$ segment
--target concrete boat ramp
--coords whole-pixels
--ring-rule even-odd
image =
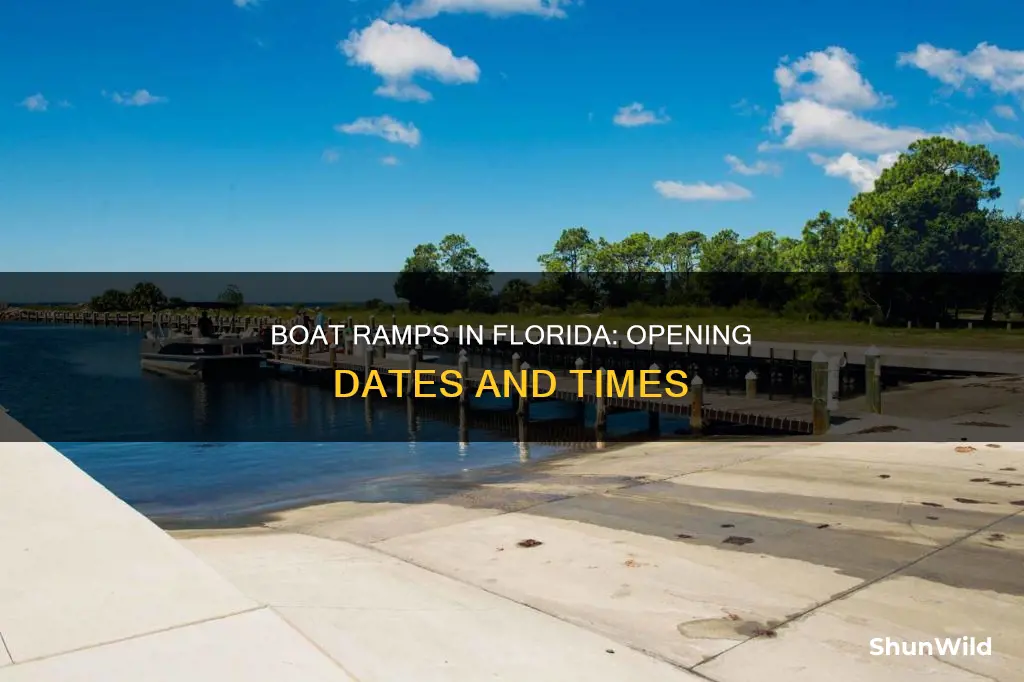
[[[1024,445],[1001,443],[658,443],[606,450],[531,466],[518,476],[497,475],[471,484],[459,480],[425,482],[421,504],[339,502],[254,520],[252,528],[162,532],[48,447],[0,416],[0,633],[0,682],[343,681],[685,681],[1017,681],[1024,661]],[[873,638],[913,641],[965,636],[991,640],[991,655],[872,656]]]

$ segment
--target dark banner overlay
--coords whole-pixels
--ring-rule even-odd
[[[960,441],[982,444],[1024,440],[1024,288],[1018,273],[948,274],[813,273],[483,273],[414,271],[398,273],[0,273],[0,404],[20,423],[49,442],[455,442],[506,441],[553,444],[636,442],[667,438]]]

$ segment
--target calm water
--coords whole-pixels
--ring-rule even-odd
[[[213,384],[160,377],[140,372],[138,352],[139,330],[117,328],[0,324],[0,401],[16,419],[55,446],[122,499],[154,518],[207,519],[324,500],[349,499],[365,500],[406,499],[430,477],[464,475],[476,469],[521,463],[522,451],[516,443],[496,441],[495,433],[471,432],[469,445],[458,444],[454,426],[420,418],[415,436],[410,436],[404,409],[377,409],[369,428],[360,401],[337,400],[324,388],[279,379]],[[535,461],[555,454],[555,448],[530,445],[529,458]]]

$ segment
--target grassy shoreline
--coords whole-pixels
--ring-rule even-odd
[[[840,344],[855,346],[904,347],[1024,351],[1024,326],[1010,330],[1004,328],[953,328],[941,329],[874,326],[866,323],[835,320],[804,320],[770,314],[754,310],[691,310],[683,309],[649,310],[631,314],[621,310],[600,314],[453,313],[449,314],[419,313],[402,310],[370,310],[348,306],[328,306],[321,311],[336,324],[351,316],[355,324],[368,323],[373,315],[377,324],[391,324],[393,313],[398,324],[421,324],[454,326],[512,324],[522,328],[529,325],[603,325],[607,328],[623,331],[631,325],[671,324],[748,326],[755,342],[778,342]],[[233,311],[210,311],[211,315],[224,315],[293,318],[299,306],[245,305]],[[81,312],[82,306],[19,306],[18,310]],[[180,310],[181,314],[196,314],[197,308]],[[141,311],[121,311],[120,315],[137,314]]]

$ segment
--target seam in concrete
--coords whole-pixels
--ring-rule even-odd
[[[814,605],[785,619],[772,629],[777,630],[787,625],[803,618],[821,608],[845,599],[861,591],[890,578],[940,553],[988,530],[993,526],[1023,514],[1023,510],[1010,513],[930,551],[906,564],[878,577],[866,581],[838,593],[824,601]],[[753,636],[707,658],[689,669],[693,672],[697,672],[697,668],[713,661],[733,651],[754,639],[760,639],[760,636]]]
[[[0,631],[0,645],[2,645],[4,651],[9,661],[13,664],[15,661],[5,640],[2,631]]]
[[[309,637],[294,623],[283,613],[279,611],[273,606],[268,606],[268,608],[285,622],[287,626],[293,630],[302,638],[334,664],[339,669],[347,676],[356,682],[360,682],[361,679],[352,672],[313,639]],[[295,608],[286,606],[281,608]]]
[[[455,583],[496,597],[505,602],[513,603],[545,616],[599,636],[620,646],[668,665],[675,669],[694,675],[709,682],[718,682],[700,671],[693,670],[656,652],[618,641],[608,634],[567,618],[505,595],[483,586],[474,584],[456,576],[447,574],[419,562],[392,554],[372,544],[362,544],[349,540],[327,538],[299,531],[287,531],[297,535],[303,535],[327,542],[337,542],[353,545],[417,568]]]
[[[79,652],[144,638],[154,635],[170,632],[197,625],[224,620],[237,616],[269,609],[265,604],[218,616],[203,619],[115,639],[100,642],[53,653],[17,661],[11,660],[15,666],[38,662]]]

